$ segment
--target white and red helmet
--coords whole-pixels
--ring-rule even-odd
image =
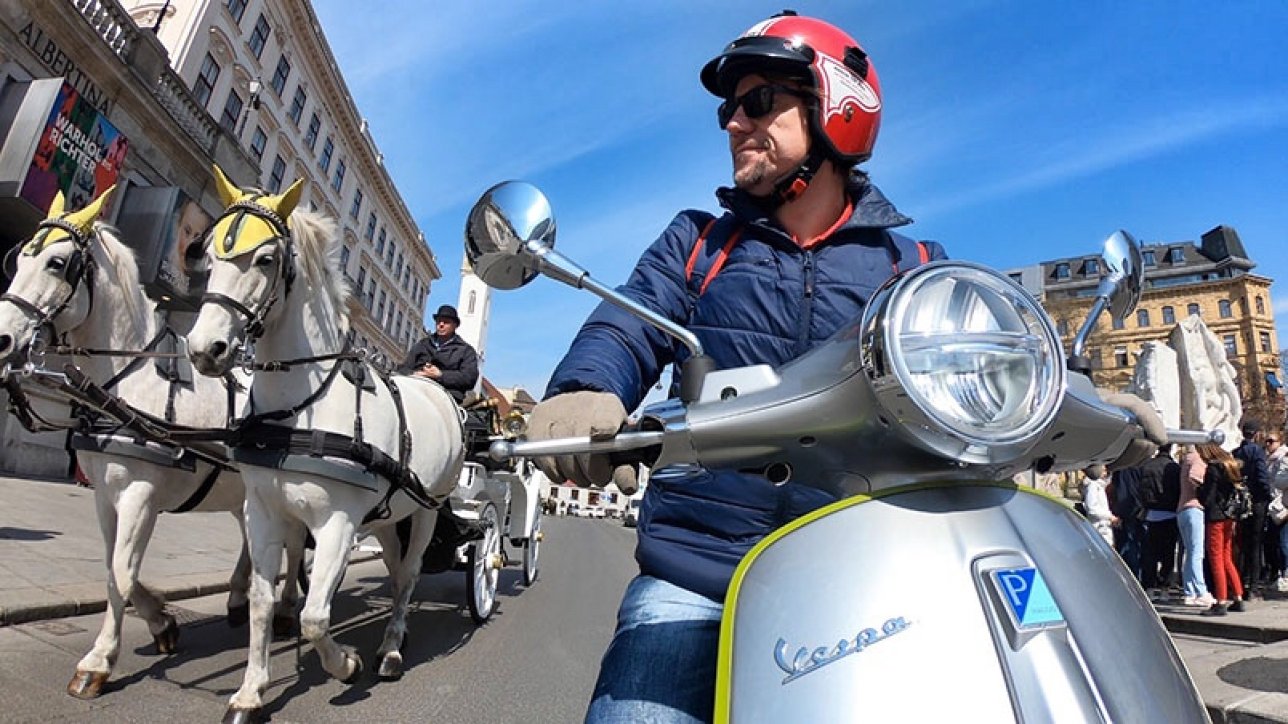
[[[877,74],[866,54],[850,35],[826,22],[785,11],[753,26],[704,66],[700,77],[705,88],[718,97],[729,98],[741,77],[751,73],[770,73],[798,79],[817,92],[820,101],[812,104],[809,121],[813,135],[822,143],[825,154],[847,167],[870,158],[878,134],[882,104]]]

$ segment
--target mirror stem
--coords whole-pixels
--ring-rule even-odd
[[[587,271],[540,240],[533,239],[525,242],[525,248],[541,273],[564,284],[589,291],[604,300],[630,313],[676,339],[686,347],[691,356],[682,363],[681,399],[685,402],[697,401],[705,373],[715,368],[714,362],[706,356],[699,340],[691,331],[656,313],[613,289],[594,280]]]
[[[1114,275],[1107,275],[1100,280],[1096,298],[1081,328],[1077,334],[1072,344],[1067,363],[1067,369],[1089,376],[1091,372],[1090,360],[1085,356],[1086,343],[1098,320],[1107,308],[1113,290],[1119,281]]]

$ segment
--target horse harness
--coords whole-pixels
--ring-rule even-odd
[[[89,248],[89,241],[86,235],[80,228],[59,218],[41,220],[31,242],[14,246],[5,262],[8,266],[19,251],[28,250],[32,256],[38,253],[47,245],[48,235],[57,229],[65,231],[75,247],[62,271],[63,278],[69,286],[69,291],[62,301],[49,312],[45,312],[27,300],[9,292],[0,294],[0,301],[7,301],[34,318],[39,329],[53,330],[53,320],[69,307],[82,283],[84,283],[88,294],[89,313],[92,313],[94,301],[94,274],[95,262]]]
[[[291,408],[255,413],[252,387],[251,414],[235,423],[227,442],[234,461],[263,467],[324,475],[374,491],[379,489],[375,477],[384,477],[390,484],[380,503],[368,513],[363,522],[390,516],[389,502],[399,489],[424,508],[437,509],[441,503],[425,495],[418,475],[409,465],[412,441],[400,392],[389,371],[368,362],[365,352],[351,352],[348,339],[340,352],[298,359],[247,364],[247,369],[259,373],[285,371],[295,366],[331,361],[332,365],[321,385]],[[210,243],[221,244],[223,253],[231,252],[244,216],[255,216],[270,224],[276,235],[257,244],[274,243],[281,245],[280,273],[273,276],[271,285],[255,310],[227,295],[210,292],[203,294],[202,301],[227,308],[244,318],[246,338],[251,342],[263,333],[265,319],[279,299],[277,286],[282,285],[281,299],[290,294],[295,276],[295,254],[291,230],[278,214],[256,201],[257,195],[232,203],[223,215],[237,214],[226,236]],[[355,388],[355,418],[352,436],[321,430],[303,430],[279,423],[297,416],[322,398],[342,372]],[[375,390],[367,375],[370,370],[387,388],[395,406],[399,423],[399,447],[397,459],[365,441],[362,412],[363,393]]]
[[[174,423],[176,390],[183,377],[178,368],[178,334],[166,326],[141,350],[82,349],[61,343],[49,348],[39,341],[41,333],[58,334],[54,322],[70,305],[83,282],[89,295],[89,315],[93,311],[95,262],[89,248],[89,238],[76,226],[58,218],[42,220],[31,243],[16,247],[11,255],[25,248],[33,255],[43,249],[49,233],[57,228],[66,232],[76,248],[69,257],[62,276],[70,288],[67,296],[47,313],[24,298],[8,292],[0,295],[0,301],[7,301],[35,319],[37,328],[34,352],[40,359],[46,354],[93,357],[98,356],[132,357],[131,361],[101,386],[89,381],[75,365],[64,366],[65,382],[40,375],[37,366],[28,371],[37,381],[70,399],[74,422],[67,424],[52,422],[40,415],[13,374],[5,374],[1,383],[8,394],[8,409],[30,433],[67,431],[70,450],[91,451],[138,459],[163,466],[194,471],[199,458],[212,466],[192,495],[171,512],[187,512],[203,502],[221,471],[233,469],[226,457],[214,450],[197,450],[174,442],[170,436],[179,429]],[[169,381],[164,421],[137,410],[110,391],[148,358],[157,358],[158,372]],[[231,420],[235,397],[235,381],[225,379]],[[102,413],[115,417],[118,422],[107,422]],[[161,345],[168,345],[171,351],[157,351]],[[122,429],[135,433],[131,435],[121,435]]]

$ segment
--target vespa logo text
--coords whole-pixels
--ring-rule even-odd
[[[788,657],[789,643],[780,637],[776,645],[774,653],[775,663],[788,675],[781,681],[784,685],[820,668],[852,654],[857,653],[878,642],[888,638],[907,629],[912,624],[901,617],[896,617],[886,621],[879,630],[872,628],[863,629],[851,639],[842,639],[830,648],[825,646],[810,649],[806,647],[799,647],[793,657]]]

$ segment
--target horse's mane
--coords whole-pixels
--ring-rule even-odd
[[[95,248],[100,251],[102,257],[98,266],[100,273],[104,274],[113,286],[120,289],[122,301],[126,308],[126,313],[132,318],[142,318],[144,314],[150,314],[152,310],[147,308],[147,301],[140,284],[137,263],[134,253],[121,239],[120,231],[113,226],[101,222],[94,224],[94,235],[99,243],[91,245],[91,254]]]
[[[321,293],[333,309],[340,330],[348,330],[348,300],[350,292],[340,262],[340,239],[337,225],[333,219],[321,213],[295,209],[288,221],[296,247],[298,263],[306,284],[313,290]]]

